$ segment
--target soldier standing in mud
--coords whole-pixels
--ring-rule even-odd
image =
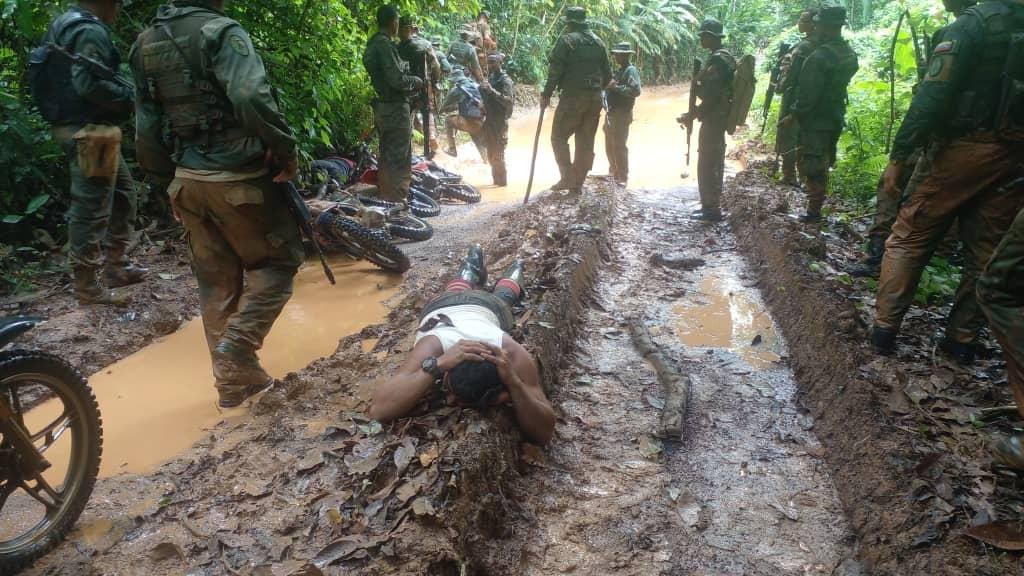
[[[414,346],[396,375],[375,387],[369,414],[374,420],[391,421],[413,412],[422,401],[445,392],[449,403],[473,406],[483,409],[496,405],[511,404],[517,421],[524,433],[534,441],[545,444],[551,440],[555,423],[554,411],[541,386],[536,363],[526,349],[508,334],[515,324],[512,309],[522,295],[523,261],[517,259],[510,265],[491,291],[487,291],[487,271],[481,246],[477,245],[470,248],[455,278],[448,283],[443,293],[427,304],[421,315]]]
[[[990,326],[1002,349],[1007,366],[1008,382],[1016,402],[1018,411],[1024,418],[1024,209],[1022,209],[994,253],[984,272],[977,282],[977,295],[979,304],[989,321]],[[997,460],[1018,470],[1024,470],[1024,435],[1019,435],[998,441],[994,447]]]
[[[120,82],[85,62],[71,62],[65,55],[50,53],[51,68],[44,72],[59,77],[60,93],[40,95],[59,102],[58,113],[52,120],[53,139],[65,150],[70,172],[70,205],[68,213],[69,258],[73,273],[74,295],[79,305],[101,304],[126,305],[130,300],[129,295],[109,288],[117,288],[141,282],[148,271],[128,261],[128,249],[136,218],[137,192],[129,169],[120,153],[120,125],[130,118],[134,95],[129,83]],[[52,21],[46,38],[72,55],[88,58],[105,68],[104,72],[116,74],[121,64],[121,57],[112,40],[110,26],[116,21],[122,6],[121,0],[83,0]],[[87,174],[90,167],[81,165],[89,151],[102,148],[99,140],[108,139],[106,146],[117,146],[117,161],[99,173]],[[99,281],[98,270],[104,268],[104,288]]]
[[[806,212],[800,219],[803,223],[819,222],[827,191],[829,170],[835,161],[837,143],[843,127],[847,101],[847,86],[859,67],[856,54],[842,36],[841,30],[846,21],[846,10],[842,7],[825,7],[814,17],[817,45],[801,68],[792,105],[781,122],[783,128],[799,127],[799,171],[805,183],[808,200]]]
[[[422,118],[426,107],[428,126],[422,127],[430,136],[429,144],[431,151],[436,151],[439,147],[437,139],[436,126],[433,120],[433,115],[429,113],[435,82],[441,77],[441,68],[433,49],[431,43],[417,34],[418,30],[414,17],[410,15],[405,15],[400,17],[398,52],[400,56],[408,65],[411,74],[421,79],[427,95],[426,104],[422,96],[423,92],[413,98],[410,104],[415,126],[422,123]]]
[[[868,240],[863,258],[848,269],[849,274],[854,277],[878,277],[885,248],[885,243],[896,220],[900,206],[910,197],[914,188],[930,171],[930,161],[925,151],[926,147],[916,150],[906,158],[900,179],[897,186],[898,195],[890,195],[886,193],[884,182],[880,177],[876,192],[876,211],[871,225],[867,232]],[[958,16],[967,8],[976,4],[975,0],[943,0],[945,9]],[[929,45],[934,47],[941,44],[946,27],[941,27],[933,34]],[[946,236],[947,245],[955,248],[956,237],[952,226]],[[927,73],[927,65],[919,69],[919,80]]]
[[[507,173],[505,159],[505,152],[508,141],[508,120],[511,116],[514,104],[513,83],[507,73],[503,70],[504,54],[496,52],[488,55],[489,80],[480,86],[486,113],[482,129],[482,134],[490,165],[494,184],[500,186],[507,186]]]
[[[617,64],[618,68],[606,90],[607,107],[604,126],[606,145],[606,154],[609,162],[611,175],[616,182],[625,185],[628,179],[629,164],[627,140],[633,117],[632,113],[636,98],[641,95],[641,83],[639,71],[629,62],[633,51],[629,42],[620,42],[613,47],[612,52]]]
[[[560,98],[553,123],[551,138],[553,153],[560,172],[560,180],[552,186],[551,190],[569,190],[575,194],[579,193],[592,166],[594,157],[594,144],[602,107],[602,92],[611,80],[612,74],[609,59],[603,42],[590,30],[586,20],[586,10],[581,7],[569,7],[566,12],[567,32],[559,37],[550,55],[547,80],[541,96],[540,105],[543,110],[547,108],[555,91],[560,89]],[[570,136],[575,138],[575,154],[571,157],[568,142]]]
[[[818,13],[817,9],[803,11],[799,17],[798,26],[800,32],[804,34],[804,38],[783,57],[777,91],[782,97],[779,114],[779,119],[789,116],[796,94],[800,72],[807,58],[814,50],[816,46],[814,33],[815,29],[814,20]],[[778,127],[776,141],[776,151],[782,158],[782,183],[793,187],[799,184],[796,171],[796,167],[799,144],[798,138],[799,124],[794,121],[787,125]]]
[[[484,76],[480,66],[478,55],[474,44],[476,36],[476,32],[468,27],[463,27],[459,32],[459,39],[450,44],[447,57],[452,64],[462,66],[471,77],[478,83],[484,81]]]
[[[151,26],[140,34],[129,58],[137,85],[137,156],[144,171],[172,181],[168,189],[172,207],[187,229],[193,270],[198,283],[201,311],[221,407],[234,407],[274,382],[260,365],[256,353],[292,293],[294,276],[305,257],[299,231],[289,214],[279,183],[289,182],[297,172],[296,141],[274,97],[263,63],[244,28],[223,14],[224,0],[179,0],[168,6],[161,6]]]
[[[400,15],[397,8],[387,5],[378,9],[376,16],[378,31],[369,39],[363,58],[363,64],[368,73],[377,96],[373,103],[374,119],[380,140],[380,165],[378,183],[381,198],[406,207],[411,181],[412,125],[410,98],[425,87],[422,79],[409,73],[408,64],[403,61],[392,39],[398,34]]]
[[[943,41],[934,48],[926,75],[897,134],[883,178],[887,194],[895,195],[908,156],[930,141],[927,153],[931,169],[915,186],[909,199],[902,205],[885,248],[871,340],[877,354],[892,355],[903,317],[909,308],[922,273],[950,224],[957,218],[964,249],[964,266],[940,348],[964,365],[973,362],[976,339],[985,321],[976,297],[976,280],[1024,202],[1020,160],[1024,155],[1024,94],[1019,87],[1024,78],[1020,67],[1006,64],[1024,60],[1024,42],[1007,40],[1024,33],[1024,6],[1012,0],[992,0],[967,9],[944,32]]]
[[[723,24],[714,18],[707,18],[702,22],[699,34],[702,47],[713,52],[706,63],[694,79],[692,88],[701,101],[697,108],[680,116],[678,120],[688,130],[692,130],[694,119],[701,120],[701,126],[698,141],[698,183],[701,205],[701,209],[695,213],[695,217],[706,222],[716,222],[722,219],[720,204],[723,183],[726,146],[725,138],[727,118],[731,107],[733,79],[736,71],[736,59],[721,45],[725,36]]]

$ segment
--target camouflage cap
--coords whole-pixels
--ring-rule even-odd
[[[804,23],[809,22],[813,22],[818,13],[818,9],[809,9],[801,12],[799,19],[799,22]]]
[[[577,6],[567,8],[565,18],[567,22],[581,24],[585,24],[587,20],[587,14],[585,8]]]
[[[846,9],[841,6],[831,6],[822,8],[814,18],[814,23],[841,26],[846,23],[847,15]]]
[[[699,31],[699,35],[708,34],[722,39],[725,35],[723,24],[718,20],[712,17],[708,17],[702,22]]]
[[[634,52],[629,42],[620,42],[615,44],[611,50],[611,53],[616,54],[633,54]]]
[[[506,58],[505,54],[496,51],[491,53],[487,55],[487,60],[490,62],[504,62],[505,58]]]

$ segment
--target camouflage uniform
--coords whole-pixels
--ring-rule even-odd
[[[698,97],[701,101],[695,112],[696,117],[701,123],[698,139],[698,184],[703,216],[710,219],[720,218],[721,214],[720,202],[723,184],[726,147],[727,120],[731,105],[733,80],[737,64],[733,56],[725,48],[714,51],[696,77],[694,88]]]
[[[952,221],[958,217],[960,237],[964,245],[964,268],[941,346],[964,363],[973,357],[973,344],[984,322],[975,294],[976,280],[1022,204],[1024,189],[1019,184],[1007,185],[1020,175],[1020,159],[1024,154],[1024,119],[1000,116],[1004,70],[1009,53],[1009,36],[1024,32],[1024,6],[1005,0],[993,0],[969,9],[947,28],[943,40],[934,50],[928,70],[894,141],[890,170],[927,141],[934,143],[926,150],[933,169],[917,184],[910,197],[902,206],[885,248],[872,339],[878,353],[891,353],[903,318],[910,306],[922,272]],[[1018,96],[1009,110],[1021,110]]]
[[[407,64],[401,60],[396,46],[384,32],[378,32],[369,39],[363,58],[363,62],[377,95],[374,105],[374,120],[380,136],[380,162],[378,180],[381,197],[386,200],[404,204],[407,200],[411,183],[412,129],[411,109],[409,99],[421,84],[421,80],[409,72]]]
[[[137,87],[137,152],[142,169],[161,178],[174,178],[168,189],[172,204],[187,231],[193,269],[198,283],[202,317],[222,406],[233,406],[271,381],[254,355],[292,294],[293,278],[305,256],[298,228],[290,217],[280,188],[274,184],[264,160],[268,155],[283,166],[296,157],[295,139],[275,100],[261,58],[256,54],[248,34],[238,23],[207,6],[204,1],[178,1],[173,5],[160,7],[151,27],[141,34],[132,49],[131,64]]]
[[[470,76],[478,82],[482,82],[484,78],[476,48],[476,47],[465,40],[460,38],[459,40],[453,41],[449,47],[447,58],[452,64],[462,66]]]
[[[778,92],[782,95],[779,114],[780,119],[789,115],[795,98],[801,70],[806,60],[817,46],[811,37],[807,37],[798,43],[783,59],[780,76]],[[794,122],[787,126],[780,125],[777,131],[776,148],[782,159],[783,181],[789,184],[797,184],[796,165],[799,147],[799,122]]]
[[[819,217],[825,199],[829,169],[835,160],[837,143],[844,124],[848,84],[858,69],[857,55],[842,37],[826,38],[819,37],[818,43],[801,68],[795,89],[795,97],[789,112],[799,127],[798,133],[799,149],[798,163],[801,176],[805,181],[808,198],[806,219],[813,220]],[[839,19],[831,24],[841,24],[845,19],[845,11],[841,8],[825,8],[815,18],[815,22],[824,22],[832,18]]]
[[[440,80],[442,72],[440,64],[430,42],[418,36],[413,36],[398,43],[398,51],[400,56],[408,65],[411,74],[416,76],[424,82],[426,98],[426,104],[423,97],[424,92],[413,98],[411,104],[411,114],[414,121],[414,128],[418,123],[421,127],[424,114],[424,106],[429,112],[435,84]],[[428,122],[425,133],[429,131],[431,151],[437,149],[437,133],[433,115],[428,113],[426,117]],[[403,25],[407,22],[403,16]]]
[[[507,173],[505,161],[505,151],[508,140],[508,119],[511,115],[513,108],[513,82],[504,70],[499,70],[491,73],[489,79],[490,91],[482,90],[486,114],[482,129],[482,133],[494,184],[501,186],[507,185]]]
[[[580,191],[594,160],[594,144],[602,107],[602,91],[611,79],[612,72],[604,43],[586,26],[584,9],[574,7],[567,10],[567,18],[572,29],[558,38],[549,58],[549,70],[542,96],[549,99],[556,90],[560,90],[560,98],[555,114],[551,136],[553,153],[559,168],[561,180],[554,188],[566,188],[576,191]],[[571,136],[575,139],[575,154],[570,156],[568,141]]]
[[[106,263],[108,284],[118,286],[129,283],[124,275],[124,270],[139,270],[129,263],[127,253],[136,218],[137,192],[129,170],[119,153],[116,174],[110,179],[85,177],[79,163],[78,146],[73,136],[87,125],[116,126],[129,120],[134,94],[128,85],[99,77],[88,65],[70,64],[70,92],[52,97],[62,99],[62,117],[53,123],[54,140],[64,149],[69,167],[71,200],[68,214],[69,260],[75,274],[75,294],[80,303],[120,303],[124,300],[103,291],[96,280],[96,271]],[[110,28],[85,8],[75,6],[51,23],[49,39],[70,53],[91,58],[115,72],[120,68],[121,58],[112,41]],[[141,281],[141,275],[132,274],[130,280]]]
[[[1020,210],[1006,235],[996,249],[984,272],[977,282],[977,295],[979,304],[987,317],[990,325],[1003,350],[1007,365],[1008,379],[1020,412],[1024,417],[1024,210]]]
[[[611,174],[617,182],[625,183],[628,179],[629,169],[628,149],[627,144],[635,100],[641,93],[641,84],[640,75],[636,67],[628,63],[616,71],[613,76],[617,86],[606,90],[607,109],[604,126],[606,149]],[[621,43],[612,52],[632,53],[631,47],[626,43]]]

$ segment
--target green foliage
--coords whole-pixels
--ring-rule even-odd
[[[956,291],[961,279],[961,267],[950,264],[946,259],[935,256],[923,272],[914,296],[914,302],[922,306],[932,303],[946,301],[952,298]]]

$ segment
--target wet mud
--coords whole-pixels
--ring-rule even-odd
[[[730,222],[756,276],[751,280],[762,290],[788,344],[790,360],[798,380],[797,398],[813,420],[813,430],[821,441],[826,468],[832,475],[843,507],[855,533],[865,573],[881,575],[938,574],[1020,574],[1021,557],[965,537],[966,530],[996,521],[1017,519],[1022,508],[1020,476],[992,464],[987,444],[994,436],[1020,425],[1014,412],[988,418],[985,411],[1012,403],[1001,364],[991,352],[970,368],[962,368],[936,352],[929,338],[942,327],[947,304],[913,309],[907,318],[896,357],[887,360],[873,355],[867,345],[866,328],[870,325],[874,294],[874,283],[842,275],[843,268],[859,258],[863,238],[845,221],[828,222],[819,229],[798,224],[792,214],[805,201],[796,192],[773,184],[766,163],[755,163],[732,182],[726,192],[726,207],[731,211]]]

